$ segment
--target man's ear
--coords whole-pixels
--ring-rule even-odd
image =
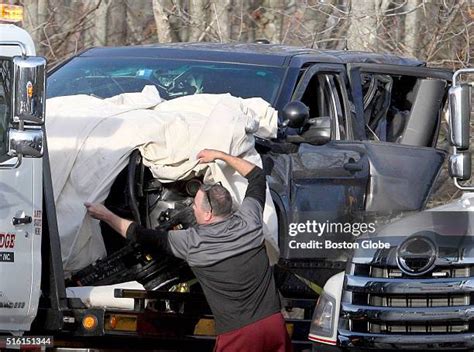
[[[210,212],[206,211],[205,214],[205,221],[210,221],[212,217],[212,212]]]

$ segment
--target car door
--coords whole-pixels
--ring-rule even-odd
[[[366,137],[364,142],[370,165],[370,172],[365,209],[367,213],[381,213],[393,216],[401,212],[417,211],[424,207],[446,155],[444,151],[435,149],[439,132],[441,117],[452,72],[422,67],[412,67],[393,65],[363,64],[348,64],[348,70],[355,107],[365,126]]]
[[[315,232],[313,224],[342,224],[354,222],[364,208],[365,192],[368,179],[368,161],[364,147],[361,142],[353,140],[353,111],[346,88],[347,80],[344,66],[332,64],[316,64],[305,70],[296,86],[292,99],[301,101],[309,107],[310,121],[314,122],[329,115],[331,126],[331,137],[329,142],[321,145],[313,141],[311,132],[312,124],[296,132],[296,136],[288,135],[286,139],[298,145],[297,151],[286,155],[277,155],[272,158],[276,170],[270,180],[280,179],[273,184],[281,185],[281,178],[286,178],[288,193],[279,206],[283,208],[286,201],[286,208],[280,220],[280,250],[282,259],[325,259],[329,257],[333,260],[345,261],[346,251],[342,250],[329,251],[324,248],[309,248],[302,250],[300,244],[329,241],[336,242],[352,241],[353,237],[351,233],[344,233],[339,229]],[[290,229],[297,224],[310,224],[303,230],[296,233]],[[280,186],[275,186],[274,195],[283,193]]]

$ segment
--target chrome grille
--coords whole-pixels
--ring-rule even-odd
[[[397,266],[379,267],[362,264],[353,264],[350,273],[346,274],[345,291],[342,302],[341,317],[345,323],[348,330],[355,333],[363,333],[386,335],[425,335],[474,333],[474,270],[472,265],[458,266],[442,266],[436,267],[430,272],[418,277],[405,274]]]
[[[436,307],[467,306],[471,304],[470,294],[462,295],[386,295],[376,295],[368,294],[368,304],[371,306],[394,307]]]
[[[436,278],[453,278],[468,277],[470,276],[471,268],[469,265],[464,267],[459,267],[437,268],[430,273],[429,272],[429,277]],[[405,276],[400,269],[396,268],[383,268],[371,266],[369,270],[369,276],[375,278],[401,278]]]
[[[383,324],[369,323],[369,332],[372,333],[410,334],[421,333],[461,333],[465,332],[469,330],[469,324],[448,324],[440,325],[426,324],[422,325],[406,324]]]

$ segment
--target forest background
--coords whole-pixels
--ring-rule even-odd
[[[115,46],[175,42],[251,42],[264,39],[271,43],[309,47],[320,49],[344,49],[388,53],[417,58],[426,61],[427,65],[452,69],[472,67],[474,52],[472,45],[474,41],[474,0],[219,0],[10,0],[5,2],[24,5],[23,27],[31,33],[36,43],[38,54],[46,57],[50,67],[87,48],[94,46]],[[437,193],[431,200],[431,206],[444,203],[462,194],[452,185],[445,167],[438,181]],[[444,119],[442,132],[437,146],[448,149],[446,123]]]
[[[59,0],[23,0],[11,2],[25,5],[24,27],[34,36],[40,55],[46,56],[51,65],[84,49],[93,46],[111,46],[190,41],[223,42],[253,42],[259,39],[265,39],[272,43],[310,47],[322,49],[343,49],[379,52],[415,57],[427,61],[429,65],[448,67],[452,68],[466,66],[472,63],[473,50],[471,46],[474,34],[474,2],[469,0],[284,0]]]

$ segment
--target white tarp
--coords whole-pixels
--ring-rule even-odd
[[[187,177],[194,172],[204,171],[205,182],[221,182],[229,189],[236,202],[240,202],[246,189],[246,180],[224,163],[219,162],[208,165],[198,164],[194,156],[203,148],[214,148],[242,157],[261,166],[261,160],[254,148],[253,134],[263,138],[275,138],[277,129],[277,112],[261,98],[243,99],[233,97],[228,94],[214,95],[203,94],[179,98],[169,101],[162,101],[154,87],[146,87],[142,93],[129,93],[108,99],[103,99],[82,95],[52,98],[47,101],[47,112],[46,125],[54,194],[56,204],[64,270],[68,272],[74,272],[90,264],[106,255],[98,221],[87,217],[83,202],[104,202],[117,175],[127,165],[130,152],[140,147],[146,165],[150,167],[154,175],[163,182],[170,182]],[[275,210],[268,190],[264,215],[266,240],[277,249],[277,222]]]

